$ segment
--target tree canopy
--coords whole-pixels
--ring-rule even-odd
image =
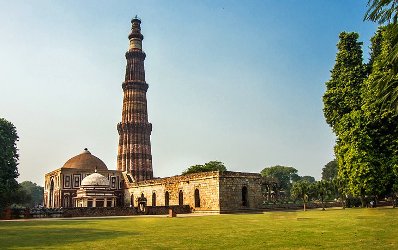
[[[20,203],[21,205],[29,207],[34,207],[38,205],[43,204],[43,198],[44,188],[30,181],[25,181],[19,184],[22,191],[26,194],[26,199],[22,200]]]
[[[332,180],[337,177],[338,167],[337,160],[335,159],[326,164],[322,170],[322,180]]]
[[[367,6],[368,4],[369,8],[365,14],[364,20],[370,20],[374,22],[378,22],[379,24],[392,23],[397,23],[397,18],[398,18],[397,14],[398,10],[398,2],[395,0],[369,0]]]
[[[322,210],[325,210],[325,208],[324,204],[326,196],[331,193],[333,189],[332,186],[332,181],[326,180],[320,180],[322,181],[318,181],[312,184],[312,190],[315,196],[319,198],[321,202],[322,206]]]
[[[194,165],[189,167],[188,169],[184,170],[182,174],[184,175],[188,174],[202,172],[217,171],[224,172],[222,171],[227,171],[227,169],[223,163],[219,161],[211,161],[207,163],[206,163],[203,165]]]
[[[363,64],[362,51],[361,47],[362,43],[358,41],[359,34],[352,32],[353,33],[342,32],[339,36],[340,39],[337,45],[338,49],[335,65],[331,72],[331,76],[330,80],[326,82],[326,91],[323,97],[324,107],[323,111],[327,122],[332,128],[335,133],[339,134],[339,130],[346,128],[339,126],[340,121],[345,118],[346,120],[351,111],[358,110],[361,104],[360,95],[360,91],[362,83],[365,77],[365,72]]]
[[[19,156],[17,152],[17,148],[16,144],[18,137],[16,129],[14,125],[10,122],[0,117],[0,211],[7,206],[13,203],[15,199],[15,194],[19,186],[16,180],[19,174],[17,169]]]
[[[307,181],[309,183],[315,183],[316,181],[314,177],[312,176],[300,176],[300,180],[298,181]]]
[[[290,190],[291,184],[292,181],[299,178],[297,174],[298,170],[292,167],[276,165],[277,166],[268,167],[264,168],[261,172],[261,175],[265,177],[270,177],[274,178],[278,181],[280,189],[285,190]]]
[[[364,20],[369,20],[383,25],[387,25],[386,27],[391,45],[390,53],[382,57],[381,65],[386,68],[390,68],[389,72],[382,77],[371,83],[380,90],[377,94],[380,102],[384,103],[395,109],[395,112],[398,112],[398,82],[397,78],[398,72],[398,7],[398,1],[394,0],[368,0],[368,9],[364,16]]]
[[[300,181],[298,181],[294,183],[291,189],[291,196],[295,199],[300,198],[303,202],[304,207],[303,208],[305,212],[306,208],[306,204],[308,201],[311,184],[308,182],[304,180]]]

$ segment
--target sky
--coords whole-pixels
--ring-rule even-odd
[[[347,0],[265,1],[185,1],[181,0],[161,1],[56,1],[10,1],[0,0],[0,116],[15,124],[19,137],[19,181],[29,180],[43,186],[45,174],[62,166],[67,160],[88,148],[92,154],[103,160],[109,169],[116,169],[118,137],[116,124],[121,121],[122,101],[123,95],[121,85],[124,79],[126,60],[124,55],[127,50],[132,18],[137,15],[142,19],[143,49],[147,55],[145,62],[146,80],[149,85],[147,94],[149,122],[154,125],[151,137],[154,177],[176,176],[189,166],[215,160],[223,162],[230,171],[260,172],[263,168],[278,165],[291,166],[297,169],[300,175],[310,175],[320,179],[323,166],[334,158],[333,147],[336,139],[323,116],[322,96],[335,61],[339,33],[343,31],[358,32],[363,43],[364,61],[369,57],[369,40],[377,28],[376,24],[363,21],[367,1]]]

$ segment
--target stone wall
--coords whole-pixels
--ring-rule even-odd
[[[249,173],[231,172],[227,171],[223,172],[213,171],[215,172],[206,172],[148,180],[136,183],[126,183],[128,187],[128,192],[125,192],[125,204],[130,204],[137,208],[139,199],[142,195],[146,198],[147,206],[166,206],[167,191],[169,198],[169,205],[179,205],[179,195],[183,193],[183,205],[188,205],[193,212],[219,212],[246,209],[256,209],[261,208],[262,201],[261,184],[261,177],[259,174]],[[246,202],[243,203],[242,189],[246,187]]]
[[[111,216],[119,216],[134,215],[138,214],[136,210],[136,209],[131,208],[119,207],[110,207],[112,208],[106,207],[93,207],[91,208],[68,208],[62,209],[63,211],[62,217],[90,217]]]
[[[179,205],[180,195],[182,192],[183,200],[183,205],[188,205],[192,211],[220,211],[219,202],[219,172],[205,172],[203,173],[197,173],[193,174],[148,180],[136,183],[127,183],[128,187],[128,192],[125,192],[125,204],[131,204],[131,198],[133,198],[133,206],[138,207],[138,199],[143,194],[147,201],[147,207],[155,206],[166,206],[166,192],[168,192],[170,206]],[[200,202],[195,202],[195,189],[199,194],[199,198]],[[153,203],[155,196],[155,204]]]
[[[189,206],[172,206],[168,207],[162,206],[155,207],[146,207],[144,212],[139,211],[137,208],[123,207],[107,207],[85,208],[71,208],[63,209],[62,217],[90,217],[113,216],[118,216],[139,215],[166,215],[169,213],[169,209],[172,209],[175,213],[179,214],[183,214],[190,213],[190,209]]]
[[[171,206],[167,207],[163,206],[159,206],[157,207],[146,207],[144,212],[140,211],[136,208],[124,207],[99,207],[85,208],[81,207],[77,208],[35,208],[31,209],[27,208],[19,209],[7,209],[1,214],[0,219],[15,219],[38,218],[51,218],[74,217],[91,217],[114,216],[144,215],[165,215],[169,214],[169,209],[172,209],[174,213],[179,214],[183,214],[190,213],[191,211],[189,206]]]
[[[226,172],[220,173],[219,182],[220,204],[220,212],[226,212],[239,210],[260,209],[262,204],[263,199],[261,189],[261,178],[260,174],[251,173],[231,172]]]

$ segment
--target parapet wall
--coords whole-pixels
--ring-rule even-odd
[[[70,208],[64,209],[62,217],[90,217],[113,216],[118,216],[139,215],[166,215],[169,213],[169,209],[171,209],[177,214],[183,214],[190,213],[190,209],[189,206],[172,206],[168,207],[162,206],[158,206],[156,207],[146,207],[144,212],[139,211],[137,208],[123,207],[106,207],[84,208]]]
[[[209,172],[205,172],[195,173],[184,175],[178,175],[169,177],[159,178],[150,179],[150,180],[141,181],[134,183],[126,183],[128,187],[146,186],[157,185],[161,185],[174,183],[181,182],[188,182],[192,180],[199,180],[203,179],[210,178],[218,177],[220,173],[217,171],[213,171]]]
[[[139,211],[137,208],[123,207],[95,207],[87,208],[83,207],[71,208],[51,208],[31,209],[27,208],[21,209],[6,209],[0,219],[6,219],[41,218],[51,218],[74,217],[92,217],[115,216],[143,215],[165,215],[169,214],[169,209],[172,209],[174,213],[179,214],[185,214],[191,212],[189,206],[171,206],[167,207],[163,206],[157,207],[146,207],[144,212]]]
[[[175,176],[166,178],[161,178],[132,183],[128,183],[128,192],[125,192],[125,204],[130,204],[134,207],[138,206],[139,199],[142,195],[145,197],[147,206],[168,206],[187,205],[194,211],[219,211],[219,204],[218,200],[219,196],[219,171],[214,172],[206,172]],[[195,191],[198,194],[195,196]]]

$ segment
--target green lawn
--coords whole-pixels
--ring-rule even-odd
[[[47,249],[130,249],[134,248],[145,249],[263,249],[271,248],[290,249],[398,249],[398,209],[387,208],[367,209],[333,209],[324,211],[316,210],[311,210],[304,212],[268,212],[261,214],[237,214],[179,218],[141,217],[73,220],[58,220],[6,221],[0,222],[0,249],[29,249],[34,248]]]

